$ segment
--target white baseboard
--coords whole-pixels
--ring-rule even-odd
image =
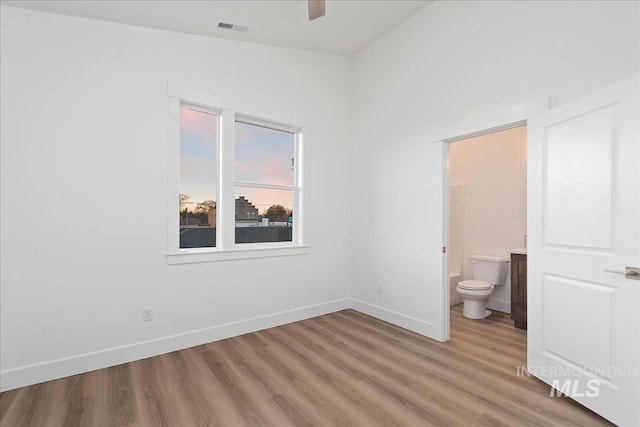
[[[511,313],[511,305],[510,301],[499,300],[490,298],[487,304],[487,308],[492,310],[496,310],[505,313]]]
[[[442,332],[441,328],[437,328],[435,324],[418,319],[375,305],[356,299],[352,299],[351,308],[355,310],[371,316],[388,322],[438,341],[444,341],[441,337]]]
[[[260,330],[306,319],[346,309],[351,306],[351,298],[346,298],[324,303],[211,327],[133,344],[41,363],[0,371],[0,391],[4,391],[112,366],[216,341]]]
[[[346,298],[339,300],[225,324],[129,345],[99,351],[6,370],[0,372],[0,392],[91,371],[167,353],[232,337],[314,317],[350,308],[425,336],[440,341],[441,330],[434,324],[356,299]]]

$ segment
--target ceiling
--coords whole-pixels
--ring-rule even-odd
[[[313,21],[308,21],[307,0],[97,0],[89,1],[67,0],[2,0],[2,4],[49,12],[207,36],[343,55],[352,55],[371,42],[430,3],[430,0],[326,0],[326,15]],[[219,22],[247,27],[246,31],[225,30],[217,27]]]

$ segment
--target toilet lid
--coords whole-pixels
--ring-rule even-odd
[[[463,288],[461,289],[476,290],[485,290],[490,289],[492,285],[489,283],[485,281],[477,280],[467,280],[459,282],[458,287]]]

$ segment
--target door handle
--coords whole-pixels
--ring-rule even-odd
[[[624,271],[606,269],[603,271],[610,273],[621,274],[625,276],[625,278],[635,280],[640,280],[640,268],[638,267],[631,267],[627,266]]]

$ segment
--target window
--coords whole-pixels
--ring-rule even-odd
[[[263,242],[275,242],[292,241],[295,189],[295,145],[296,133],[275,129],[237,120],[235,124],[235,194],[236,198],[235,209],[235,242],[239,244]]]
[[[217,187],[218,115],[195,107],[182,104],[180,108],[180,181],[179,204],[180,217],[179,222],[180,229],[179,248],[216,247],[216,203]]]
[[[303,132],[302,128],[245,116],[229,110],[214,108],[170,97],[173,125],[170,140],[169,171],[169,263],[198,262],[242,257],[275,256],[304,253],[296,249],[304,248],[303,218],[302,151]]]

